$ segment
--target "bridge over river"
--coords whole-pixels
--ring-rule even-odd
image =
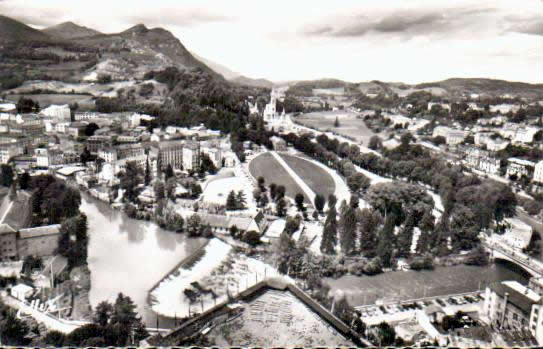
[[[533,276],[538,277],[543,276],[543,262],[524,253],[520,250],[512,247],[501,241],[487,238],[487,239],[482,240],[482,245],[490,255],[490,259],[502,259],[513,263],[519,266]]]

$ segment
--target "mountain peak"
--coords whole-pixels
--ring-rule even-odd
[[[122,32],[122,33],[127,34],[140,34],[148,32],[149,30],[145,25],[140,23]]]
[[[68,39],[80,38],[90,36],[101,34],[101,33],[93,29],[82,26],[70,21],[68,21],[57,25],[46,28],[42,31],[47,34],[57,38]]]

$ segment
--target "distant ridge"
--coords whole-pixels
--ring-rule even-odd
[[[25,24],[11,18],[4,16],[0,15],[0,42],[15,42],[38,41],[45,41],[50,39],[50,36]]]
[[[56,38],[67,39],[73,39],[102,34],[100,32],[93,29],[78,25],[72,22],[68,21],[60,24],[43,29],[42,32]]]

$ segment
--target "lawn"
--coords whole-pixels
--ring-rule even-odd
[[[285,186],[287,197],[294,198],[297,193],[303,193],[303,191],[288,173],[274,158],[270,153],[265,153],[258,156],[250,162],[249,169],[253,177],[257,179],[261,176],[265,179],[266,186],[272,183]],[[306,202],[308,199],[306,196]]]
[[[327,112],[318,112],[303,114],[295,118],[295,121],[305,126],[317,129],[320,131],[332,131],[343,136],[355,139],[358,142],[360,142],[367,147],[369,140],[374,133],[368,128],[366,126],[362,119],[357,118],[356,114],[349,111],[331,111]],[[334,127],[336,116],[340,124],[340,127]]]
[[[279,154],[289,166],[299,177],[303,179],[308,186],[317,194],[321,194],[327,197],[335,192],[335,184],[333,178],[323,169],[304,159],[286,154]]]

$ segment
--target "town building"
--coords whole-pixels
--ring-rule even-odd
[[[70,121],[71,117],[71,111],[68,105],[51,105],[41,110],[40,113],[42,115],[53,118],[56,122],[66,121]]]
[[[18,231],[7,224],[0,224],[0,260],[5,261],[23,259],[27,256],[31,255],[39,257],[49,256],[53,255],[58,245],[58,240],[60,233],[60,225],[53,225],[31,228],[25,228]]]
[[[534,137],[540,130],[539,128],[533,127],[521,127],[516,130],[516,132],[513,141],[513,143],[520,144],[518,143],[524,144],[531,143],[534,141]]]
[[[500,138],[495,138],[497,139],[490,139],[486,144],[487,150],[495,152],[502,150],[504,150],[510,144],[509,142],[505,140]]]
[[[485,299],[483,307],[483,313],[490,321],[492,326],[497,329],[506,329],[515,330],[521,332],[530,332],[537,340],[539,344],[543,343],[543,331],[541,311],[543,310],[541,304],[542,296],[530,288],[523,285],[516,281],[504,281],[494,283],[488,286],[485,291]]]
[[[231,227],[236,226],[238,230],[244,232],[251,231],[255,231],[261,233],[259,227],[254,218],[244,217],[230,216],[214,214],[207,214],[199,214],[201,221],[203,225],[209,225],[214,232],[228,234]]]
[[[64,155],[62,151],[58,149],[35,148],[36,163],[38,167],[47,167],[51,166],[58,165],[65,163],[64,159]]]
[[[434,105],[440,106],[443,109],[450,111],[451,107],[450,108],[450,104],[446,103],[436,102],[429,102],[428,105],[428,111],[430,111]]]
[[[22,146],[21,146],[17,144],[0,144],[0,163],[3,164],[7,164],[11,158],[16,157],[14,156],[22,155],[24,151]]]
[[[89,137],[88,136],[86,146],[88,151],[92,154],[97,154],[99,150],[109,147],[112,145],[112,138],[111,136],[103,135],[94,135]]]
[[[87,121],[96,119],[100,117],[101,116],[97,113],[93,112],[75,112],[74,116],[74,120],[77,121]]]
[[[533,228],[519,219],[515,218],[505,218],[504,221],[506,225],[506,229],[503,235],[499,236],[507,245],[517,249],[521,250],[527,247],[531,240],[533,232]]]
[[[70,123],[70,125],[65,128],[65,133],[75,138],[76,138],[85,134],[84,133],[86,129],[88,124],[85,122],[80,121],[76,122]]]
[[[172,141],[167,141],[159,142],[156,147],[157,149],[157,157],[158,165],[161,169],[165,169],[170,165],[174,169],[179,169],[183,168],[183,142],[179,140],[174,140]]]
[[[276,151],[286,151],[287,149],[287,145],[285,140],[279,137],[275,136],[269,138],[273,145],[273,149]]]
[[[486,151],[476,148],[468,148],[466,151],[467,155],[466,160],[467,165],[471,167],[490,174],[498,174],[500,167],[500,160],[490,156],[488,151]]]
[[[531,161],[522,159],[514,158],[510,158],[506,161],[508,161],[508,165],[506,174],[508,178],[509,177],[515,176],[516,178],[520,178],[524,176],[531,178],[536,164]]]
[[[15,260],[17,257],[17,231],[10,226],[6,224],[0,224],[0,261],[6,261]]]
[[[201,154],[206,154],[210,159],[213,163],[216,168],[221,168],[222,166],[222,150],[215,145],[211,144],[205,144],[207,145],[202,144],[201,147]]]
[[[195,141],[189,141],[184,144],[183,150],[183,166],[184,170],[189,171],[198,171],[200,164],[200,147],[199,142]]]

